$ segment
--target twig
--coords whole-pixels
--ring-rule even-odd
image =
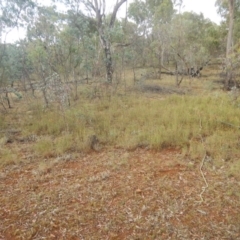
[[[202,135],[200,135],[202,144],[205,150],[205,153],[203,158],[202,159],[199,170],[200,170],[201,175],[205,183],[205,186],[202,187],[202,190],[200,194],[199,195],[201,200],[197,202],[202,203],[204,201],[202,196],[204,192],[205,192],[208,187],[209,186],[207,181],[202,170],[203,166],[205,162],[205,160],[207,156],[207,152],[206,147],[203,140]],[[202,121],[200,117],[200,132],[202,129]]]
[[[239,129],[240,129],[240,126],[237,126],[227,122],[219,121],[221,123],[225,125]]]
[[[0,133],[7,133],[14,134],[22,132],[20,131],[22,130],[12,129],[7,129],[5,130],[1,130]]]
[[[202,196],[204,192],[205,192],[208,187],[208,184],[202,170],[205,160],[207,156],[206,148],[203,142],[202,135],[201,137],[202,143],[205,149],[205,153],[203,158],[199,169],[203,179],[205,183],[205,185],[206,186],[202,187],[202,190],[200,194],[199,195],[201,199],[202,200],[198,202],[202,203],[203,202],[203,198]]]

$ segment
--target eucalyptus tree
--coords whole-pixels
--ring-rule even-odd
[[[169,39],[171,26],[174,15],[174,13],[175,15],[173,2],[170,0],[162,0],[154,9],[152,6],[152,10],[151,10],[153,18],[153,40],[152,44],[153,50],[155,54],[155,58],[157,62],[158,70],[159,74],[158,77],[161,78],[161,75],[162,67],[164,67],[165,61],[165,57],[171,49],[169,47]]]
[[[19,82],[22,78],[23,74],[22,61],[22,49],[18,46],[20,45],[12,44],[5,44],[4,48],[4,53],[2,53],[2,57],[0,67],[1,78],[0,87],[0,99],[2,106],[4,106],[4,102],[3,100],[5,99],[7,104],[10,109],[11,105],[9,95],[10,92],[14,93],[18,98],[21,98],[21,94],[14,89],[14,82]]]
[[[240,19],[240,11],[239,5],[240,7],[240,1],[238,0],[217,0],[216,3],[217,4],[219,13],[226,19],[228,27],[227,33],[226,48],[226,52],[225,65],[226,75],[224,83],[224,87],[227,91],[229,88],[231,84],[234,80],[233,58],[234,38],[234,28],[235,24],[234,23],[238,15],[238,19]]]
[[[228,27],[228,31],[226,49],[226,67],[227,71],[226,73],[227,75],[225,81],[225,89],[228,89],[230,83],[232,79],[233,81],[233,75],[232,66],[231,55],[233,52],[233,44],[234,46],[233,39],[234,21],[234,16],[235,0],[228,0],[228,12],[229,10],[228,16],[228,20],[229,22]]]
[[[0,66],[3,67],[3,61],[7,54],[6,51],[6,38],[10,31],[11,31],[15,28],[26,26],[28,23],[33,14],[35,5],[33,1],[31,0],[2,0],[0,3],[0,43],[1,47],[0,56]],[[0,75],[0,83],[3,81],[2,76],[3,72],[1,72]]]
[[[138,46],[140,50],[140,54],[143,60],[143,66],[146,62],[153,67],[159,67],[159,72],[161,72],[162,59],[165,48],[164,47],[164,43],[166,38],[166,34],[165,30],[167,30],[167,25],[170,24],[172,17],[174,13],[173,4],[171,0],[156,0],[158,1],[148,0],[144,1],[140,0],[135,0],[129,7],[129,18],[137,25],[139,40],[136,44],[136,48]]]
[[[56,40],[58,31],[58,27],[56,23],[57,14],[53,7],[39,7],[31,23],[27,29],[27,38],[29,45],[28,50],[29,56],[34,64],[35,69],[37,74],[43,79],[47,77],[53,71],[58,72],[54,63],[56,63],[56,60],[53,55],[54,51],[54,44],[56,44]]]
[[[38,42],[45,50],[49,55],[50,56],[52,56],[53,51],[52,47],[57,43],[59,33],[61,32],[62,24],[62,16],[57,12],[55,7],[38,7],[38,11],[36,12],[34,17],[29,25],[27,29],[27,38],[30,43]],[[51,60],[47,63],[53,68]]]
[[[58,41],[59,35],[61,31],[62,16],[58,13],[54,7],[38,7],[38,11],[36,11],[33,19],[31,23],[27,28],[27,32],[28,48],[27,46],[28,57],[32,63],[34,69],[34,73],[35,81],[39,82],[40,85],[42,85],[42,91],[46,106],[48,106],[49,101],[46,94],[47,94],[46,87],[50,76],[56,73],[63,78],[64,82],[67,75],[64,67],[66,63],[65,58],[64,60],[65,55],[61,51],[58,46]]]
[[[77,99],[78,97],[78,86],[79,82],[88,82],[90,78],[98,73],[98,60],[99,58],[97,48],[98,50],[98,45],[96,42],[95,31],[91,32],[87,23],[83,20],[84,29],[76,28],[76,23],[69,22],[64,27],[62,31],[59,36],[57,44],[61,54],[60,58],[64,59],[63,58],[65,55],[65,62],[64,67],[66,71],[69,75],[68,79],[74,82],[75,85],[74,90],[75,94],[74,98]]]
[[[19,72],[18,65],[15,61],[17,58],[14,59],[14,56],[17,57],[19,56],[17,47],[6,43],[6,38],[10,31],[12,31],[14,28],[26,26],[28,23],[29,19],[32,15],[34,10],[35,5],[32,0],[2,0],[0,3],[0,62],[0,87],[5,87],[5,92],[6,96],[5,96],[8,101],[8,105],[10,106],[9,102],[7,86],[13,82],[15,77],[19,80]]]
[[[114,69],[111,49],[112,47],[111,33],[114,29],[114,25],[116,20],[117,14],[120,8],[127,0],[116,0],[114,4],[113,10],[109,13],[107,13],[107,8],[105,0],[62,0],[72,11],[77,16],[79,16],[81,6],[85,7],[85,12],[81,12],[84,16],[92,18],[92,22],[94,23],[98,33],[104,53],[105,57],[105,63],[107,79],[107,83],[112,83]],[[108,14],[109,18],[106,17]]]
[[[136,54],[140,57],[139,62],[142,66],[142,67],[146,67],[147,66],[145,65],[150,63],[152,58],[151,53],[151,49],[148,47],[151,45],[152,39],[151,40],[153,22],[152,21],[152,16],[147,1],[137,0],[136,0],[130,4],[128,12],[128,17],[135,23],[137,27],[136,32],[137,36],[136,41],[134,41],[132,46],[136,52]]]
[[[207,62],[211,54],[218,50],[219,45],[218,26],[209,20],[204,18],[202,14],[188,13],[177,13],[174,9],[174,4],[179,4],[180,7],[182,3],[181,1],[161,0],[135,0],[129,7],[129,16],[138,27],[138,33],[143,39],[145,46],[140,46],[143,58],[148,59],[147,62],[156,69],[158,67],[159,76],[157,77],[161,78],[162,67],[169,70],[171,73],[175,72],[177,85],[181,84],[182,78],[179,80],[178,76],[181,72],[182,75],[187,73],[188,69],[194,68],[196,72],[198,67],[200,67]],[[164,65],[166,63],[170,63],[170,68]],[[173,62],[175,70],[171,70]]]
[[[184,75],[188,74],[194,77],[199,76],[202,69],[209,61],[211,57],[215,57],[218,52],[220,48],[220,40],[219,27],[214,23],[209,20],[204,18],[203,14],[199,14],[191,12],[185,12],[182,14],[175,14],[172,20],[171,25],[169,32],[169,39],[170,51],[171,57],[175,65],[175,69],[176,74]],[[180,83],[176,77],[177,86],[181,83],[182,77],[181,78]]]
[[[13,29],[17,27],[22,27],[27,26],[34,12],[34,9],[36,5],[33,0],[1,0],[0,3],[0,10],[1,8],[0,15],[0,28],[1,42],[5,42],[6,37],[9,32]]]
[[[100,75],[101,67],[100,58],[101,60],[101,47],[98,40],[97,31],[95,23],[93,19],[84,15],[81,10],[77,10],[76,9],[77,13],[72,9],[67,12],[66,16],[66,20],[67,24],[63,30],[60,38],[64,41],[64,39],[68,41],[67,46],[71,46],[73,48],[72,50],[73,56],[71,60],[74,65],[74,75],[83,76],[85,75],[86,80],[88,81],[90,73],[92,77]]]

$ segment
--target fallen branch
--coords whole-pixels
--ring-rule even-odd
[[[205,186],[202,187],[202,190],[200,194],[199,195],[201,200],[197,202],[202,203],[204,201],[202,196],[204,192],[205,192],[208,187],[209,186],[207,181],[202,170],[204,164],[207,156],[207,152],[206,147],[203,140],[202,135],[200,135],[201,141],[205,151],[204,157],[202,159],[199,169],[202,177],[205,183]],[[200,117],[200,132],[202,129],[202,121]]]
[[[204,192],[205,192],[208,187],[209,186],[202,170],[205,160],[207,156],[207,153],[205,145],[204,145],[202,137],[201,136],[202,143],[205,149],[205,153],[203,158],[199,169],[202,177],[205,183],[205,185],[206,186],[202,187],[202,190],[200,194],[199,195],[201,199],[202,200],[198,202],[202,203],[204,201],[202,196]]]
[[[20,131],[22,130],[12,129],[7,129],[5,130],[1,130],[0,133],[7,133],[14,134],[22,132]]]
[[[240,129],[240,126],[237,126],[227,122],[219,121],[220,123],[234,128]]]

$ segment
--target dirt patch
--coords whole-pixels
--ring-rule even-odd
[[[237,195],[236,188],[239,184],[233,179],[225,179],[220,170],[204,172],[210,186],[203,195],[204,201],[200,202],[199,194],[202,190],[204,183],[198,169],[198,162],[193,166],[175,150],[166,150],[162,152],[147,151],[142,148],[132,152],[128,152],[120,149],[113,149],[108,151],[80,155],[76,158],[68,160],[54,159],[45,160],[43,168],[39,167],[43,160],[36,160],[23,165],[7,167],[1,170],[0,195],[0,239],[136,239],[240,239],[239,195]]]

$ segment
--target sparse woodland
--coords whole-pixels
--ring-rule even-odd
[[[194,12],[184,12],[182,0],[135,0],[130,3],[126,0],[115,0],[110,4],[103,0],[56,0],[47,6],[32,0],[2,0],[0,4],[0,239],[177,239],[240,239],[240,101],[239,97],[240,77],[240,0],[216,0],[216,6],[223,20],[219,25]],[[26,32],[25,38],[12,43],[6,42],[7,36],[15,28]],[[119,17],[120,10],[126,13],[124,17]]]

